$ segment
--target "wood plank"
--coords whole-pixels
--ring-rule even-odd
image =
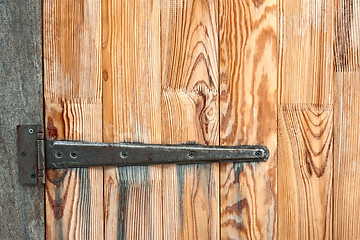
[[[333,116],[332,96],[333,40],[333,1],[298,1],[294,0],[288,1],[283,0],[279,4],[280,22],[279,26],[280,30],[279,55],[279,97],[278,101],[279,105],[278,180],[279,238],[284,239],[332,239],[332,224],[333,210],[332,205],[333,157],[332,136]]]
[[[0,112],[0,239],[45,239],[44,187],[40,185],[31,187],[20,184],[18,180],[16,126],[18,124],[28,124],[41,123],[43,119],[42,72],[42,39],[41,2],[37,0],[27,0],[25,1],[0,1],[0,8],[1,17],[0,26],[0,63],[0,99],[1,103]]]
[[[277,2],[273,0],[258,1],[236,0],[221,0],[220,5],[220,137],[221,145],[261,144],[267,146],[272,154],[266,163],[234,164],[220,164],[221,226],[221,239],[277,239],[277,148],[277,127],[276,114],[277,92],[277,17]]]
[[[278,114],[278,127],[279,161],[278,166],[280,171],[278,175],[279,187],[278,193],[279,199],[279,231],[281,239],[332,239],[332,187],[333,153],[333,114],[331,106],[289,104],[287,105],[282,105]]]
[[[162,144],[173,144],[191,142],[213,145],[219,145],[219,123],[218,76],[219,72],[218,65],[218,0],[175,0],[171,1],[161,0],[161,23],[162,95]],[[198,165],[176,166],[172,165],[163,167],[163,209],[164,239],[220,239],[219,218],[219,164],[204,164]]]
[[[156,0],[152,1],[140,0],[129,1],[125,0],[102,0],[102,36],[103,46],[102,50],[103,62],[102,68],[104,85],[103,89],[104,129],[104,142],[122,142],[126,141],[150,143],[161,143],[161,84],[160,31],[160,2]],[[105,193],[104,197],[105,209],[105,239],[163,239],[162,180],[161,174],[162,166],[141,167],[124,167],[120,168],[110,167],[105,169]]]
[[[218,140],[217,55],[217,1],[199,1],[151,2],[139,0],[134,2],[124,1],[103,1],[102,11],[103,21],[103,67],[104,89],[104,141],[134,141],[154,143],[179,143],[193,141],[214,145]],[[197,239],[206,236],[212,239],[218,238],[218,169],[216,164],[212,166],[186,166],[108,168],[105,173],[106,238],[155,239]],[[182,43],[188,45],[184,49]]]
[[[359,95],[360,89],[358,82],[360,77],[360,72],[358,70],[354,72],[340,72],[336,74],[335,80],[337,85],[335,86],[336,92],[334,128],[334,180],[334,239],[357,239],[360,233],[360,224],[358,220],[360,216],[358,209],[360,203],[359,192],[360,192],[359,185],[359,148],[360,144],[359,137],[360,132],[359,125],[359,119],[360,99]]]
[[[279,29],[280,34],[279,39],[279,84],[279,104],[294,103],[324,104],[325,105],[332,103],[333,55],[333,42],[334,10],[333,1],[327,1],[323,0],[315,1],[281,0],[279,3],[280,18]]]
[[[358,209],[360,202],[359,196],[360,192],[359,188],[360,184],[359,172],[360,160],[359,149],[360,143],[359,138],[360,130],[359,126],[360,90],[359,82],[360,76],[360,44],[359,31],[360,5],[359,1],[348,1],[340,0],[336,2],[335,44],[334,48],[335,58],[335,68],[334,81],[335,85],[334,126],[334,209],[334,239],[357,239],[360,234],[360,213]]]
[[[44,87],[46,136],[48,140],[61,139],[81,140],[97,142],[102,141],[102,108],[101,71],[100,0],[79,1],[73,0],[60,1],[44,0],[43,5],[44,62]],[[103,168],[96,168],[82,169],[48,170],[46,174],[46,239],[103,239]]]

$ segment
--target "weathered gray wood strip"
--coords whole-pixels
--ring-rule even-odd
[[[32,124],[42,122],[43,117],[42,108],[43,95],[42,90],[42,21],[41,0],[21,0],[14,1],[0,0],[0,107],[0,239],[45,239],[44,210],[44,193],[43,186],[23,186],[19,184],[16,151],[16,124]]]

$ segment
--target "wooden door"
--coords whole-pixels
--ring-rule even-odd
[[[43,0],[44,71],[45,122],[47,139],[67,139],[100,142],[136,142],[166,144],[194,142],[206,145],[244,145],[261,144],[270,148],[271,156],[265,163],[234,164],[230,163],[213,164],[122,167],[104,167],[47,171],[45,192],[46,200],[46,238],[52,239],[356,239],[360,232],[356,208],[359,178],[356,179],[358,131],[356,122],[358,113],[359,43],[357,18],[360,12],[359,3],[345,1],[248,0]]]

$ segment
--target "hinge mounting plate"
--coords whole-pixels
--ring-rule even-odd
[[[45,157],[44,136],[43,125],[17,125],[17,138],[18,156],[18,160],[19,182],[23,184],[30,184],[45,183]]]
[[[260,145],[250,146],[246,145],[238,146],[206,146],[193,144],[171,145],[165,145],[134,143],[94,143],[78,141],[52,141],[44,139],[43,125],[21,125],[17,127],[18,137],[18,153],[19,173],[20,183],[28,184],[45,183],[45,170],[50,169],[105,166],[130,166],[164,164],[183,164],[200,163],[223,162],[253,162],[266,161],[269,156],[269,150],[265,147]]]

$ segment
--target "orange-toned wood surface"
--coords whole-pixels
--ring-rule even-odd
[[[246,145],[263,144],[270,149],[271,155],[266,163],[230,164],[221,164],[220,177],[221,219],[221,239],[277,239],[277,233],[277,119],[276,111],[277,97],[277,38],[278,34],[276,16],[277,2],[273,0],[260,1],[234,0],[222,0],[220,7],[220,137],[221,145]]]
[[[278,177],[279,195],[279,225],[279,233],[280,239],[332,239],[332,198],[333,140],[333,109],[329,106],[326,107],[313,105],[297,105],[290,104],[284,105],[279,109],[279,133],[278,137],[279,145],[279,173]]]
[[[106,0],[102,2],[102,49],[103,65],[102,69],[103,77],[103,110],[104,142],[132,142],[161,143],[161,95],[160,60],[160,20],[159,1],[148,1],[138,0],[132,1],[122,0],[118,1]],[[145,167],[106,167],[104,173],[105,239],[163,239],[162,188],[161,166]]]
[[[335,7],[335,28],[334,32],[335,36],[334,47],[335,60],[334,69],[334,221],[333,225],[334,231],[334,239],[358,239],[360,235],[360,211],[358,210],[360,205],[360,174],[360,158],[359,149],[360,143],[359,139],[360,133],[359,121],[360,105],[360,25],[359,21],[360,17],[360,1],[353,1],[337,0]]]
[[[218,52],[217,19],[218,9],[216,1],[150,1],[139,0],[135,1],[102,1],[103,77],[104,142],[134,141],[138,142],[171,144],[191,142],[206,144],[218,144]],[[130,239],[215,239],[219,238],[218,215],[218,164],[213,165],[167,166],[112,168],[105,168],[105,235],[107,239],[123,238]]]
[[[279,235],[280,239],[332,239],[333,226],[332,222],[333,210],[332,202],[333,196],[333,114],[332,80],[333,64],[333,1],[291,1],[280,1],[279,12],[279,69],[278,87],[279,91],[278,132],[278,197]]]
[[[43,0],[45,126],[47,139],[69,139],[99,142],[120,142],[127,141],[166,144],[193,142],[209,145],[263,144],[270,149],[271,155],[266,163],[182,165],[92,168],[47,171],[46,196],[46,239],[355,239],[360,235],[358,186],[360,181],[357,176],[358,152],[359,72],[359,29],[360,3],[356,1],[335,0],[325,1],[265,0],[261,1],[239,0],[85,0]]]
[[[194,142],[206,145],[219,145],[218,82],[218,2],[213,0],[175,0],[171,1],[161,0],[161,31],[162,121],[162,144],[176,144],[190,142]],[[219,220],[219,164],[202,164],[198,165],[178,166],[172,165],[163,167],[163,209],[164,239],[219,239],[220,235]]]
[[[58,139],[80,140],[98,142],[102,142],[102,91],[101,68],[101,27],[100,1],[96,0],[85,1],[69,0],[64,1],[60,0],[56,1],[44,0],[43,4],[44,62],[44,88],[46,137],[51,140]],[[54,170],[47,171],[45,191],[46,199],[46,239],[102,239],[104,231],[103,226],[103,167],[98,168]]]

